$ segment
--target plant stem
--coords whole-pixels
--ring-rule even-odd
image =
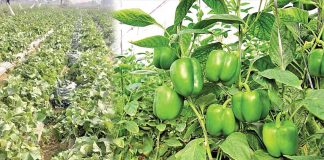
[[[212,160],[213,158],[211,154],[211,150],[209,145],[207,131],[205,126],[205,122],[203,117],[197,110],[195,105],[194,105],[192,100],[190,96],[188,99],[188,101],[190,106],[192,110],[193,110],[197,117],[201,127],[202,128],[205,141],[204,144],[206,148],[207,153],[209,160]]]
[[[281,59],[281,61],[280,59],[281,62],[280,66],[281,70],[285,70],[284,62],[284,58],[283,54],[284,54],[281,37],[280,30],[280,25],[281,27],[280,20],[278,12],[278,5],[277,0],[274,0],[274,4],[275,8],[274,13],[275,13],[276,23],[278,27],[277,30],[278,41],[279,51]]]
[[[157,26],[164,30],[166,34],[170,37],[170,35],[166,29],[160,24],[159,23],[155,23]]]
[[[236,9],[237,16],[240,17],[240,10],[241,0],[237,0]]]
[[[303,59],[306,70],[307,73],[306,74],[310,84],[311,88],[314,89],[313,82],[312,82],[308,67],[308,65],[306,61],[306,58],[304,54],[302,54]],[[304,51],[306,51],[305,49]]]
[[[227,91],[226,91],[222,85],[219,85],[219,86],[225,93],[226,94],[229,96],[231,96],[231,94]]]
[[[290,119],[291,121],[292,119],[295,115],[303,106],[304,105],[301,105],[291,114]]]
[[[198,13],[201,12],[202,11],[201,8],[201,0],[198,1],[199,10],[198,8]],[[198,17],[198,21],[199,21],[203,20],[201,18],[203,17],[199,16]],[[198,15],[199,15],[200,14],[198,14]]]
[[[315,84],[317,89],[319,89],[319,82],[318,77],[315,77]]]
[[[285,88],[284,84],[282,84],[282,98],[284,98]]]
[[[217,153],[216,160],[219,160],[220,156],[220,152],[221,152],[220,148],[218,148]]]
[[[246,85],[247,83],[247,82],[250,76],[252,69],[253,65],[255,61],[253,61],[250,65],[248,70],[246,78],[244,82]]]
[[[304,75],[300,69],[295,65],[292,63],[291,62],[291,66],[302,76]]]
[[[155,160],[157,160],[159,154],[159,150],[160,136],[160,131],[158,131],[157,142],[156,146],[157,145],[156,149],[157,151],[156,150]]]
[[[190,52],[186,54],[189,55],[190,58],[192,55],[192,49],[195,47],[193,47],[195,43],[195,41],[197,37],[197,36],[195,33],[192,41],[192,42],[190,46],[190,49],[187,51]]]
[[[123,71],[122,69],[120,73],[121,75],[121,86],[122,94],[124,94],[124,80]]]
[[[220,151],[220,158],[219,156],[220,160],[222,160],[223,153],[221,149]]]
[[[320,78],[319,79],[319,84],[318,89],[322,89],[321,88],[323,82],[320,81],[323,80],[324,80],[324,79]]]
[[[223,107],[226,108],[229,103],[230,101],[231,103],[231,98],[228,99],[224,102]]]
[[[242,86],[247,90],[245,91],[250,92],[251,91],[249,85],[248,87],[247,83],[241,83],[240,86]]]
[[[306,117],[305,115],[305,118],[302,124],[303,125],[301,126],[305,126],[307,122],[309,117],[310,117],[310,115],[309,113]],[[301,127],[298,131],[298,135],[300,133],[303,128],[304,127]]]
[[[276,119],[275,124],[277,128],[279,128],[281,124],[280,118],[282,113],[283,112],[279,112],[279,113],[276,117]]]
[[[240,56],[240,60],[239,58],[240,63],[242,63],[242,54],[241,50],[242,42],[242,27],[240,23],[239,26],[239,39],[238,52]],[[241,0],[237,0],[236,9],[236,13],[239,18],[240,16],[240,10]],[[242,80],[242,73],[240,69],[239,80],[239,84]]]
[[[246,23],[243,32],[244,30],[244,34],[248,32],[257,21],[259,18],[261,14],[260,10],[261,12],[261,8],[263,1],[264,0],[260,0],[259,6],[256,18],[255,19],[250,26],[249,24],[248,26],[248,23]],[[245,22],[249,22],[250,16],[249,16],[247,21]]]
[[[318,39],[319,41],[324,31],[324,25],[323,25],[320,30],[319,35],[316,36],[316,39],[314,44],[311,50],[314,50],[316,47],[318,43]]]

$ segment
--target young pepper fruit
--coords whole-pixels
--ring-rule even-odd
[[[238,128],[234,114],[231,108],[227,108],[226,106],[228,101],[226,101],[223,105],[215,104],[210,105],[207,110],[206,115],[206,128],[208,133],[213,136],[225,135],[226,136],[232,133]]]
[[[324,50],[322,49],[314,49],[310,54],[308,59],[308,63],[309,71],[312,76],[324,77]]]
[[[263,141],[266,147],[269,154],[275,157],[278,157],[282,155],[292,155],[296,154],[298,145],[298,133],[297,128],[293,122],[289,121],[285,121],[281,122],[280,117],[281,113],[279,113],[276,118],[276,122],[267,123],[263,125],[262,133]]]
[[[164,120],[171,120],[177,117],[180,113],[182,109],[183,105],[183,100],[181,96],[177,94],[174,90],[166,86],[161,86],[156,89],[155,94],[153,105],[153,112],[159,119]]]
[[[176,52],[173,48],[167,47],[159,47],[161,48],[156,48],[154,49],[153,64],[155,67],[166,70],[170,69],[170,67],[175,60],[178,59],[177,54],[176,56]]]
[[[171,65],[170,72],[170,76],[176,92],[185,97],[192,95],[196,95],[200,93],[202,89],[203,85],[203,78],[201,66],[197,59],[193,58],[182,58],[177,60]]]
[[[265,91],[259,90],[250,91],[249,89],[245,92],[239,92],[232,97],[232,108],[235,116],[238,120],[248,122],[255,122],[261,119],[263,119],[268,115],[270,108],[271,104],[269,98],[266,93],[261,93]]]
[[[234,54],[230,53],[226,53],[225,51],[219,50],[213,50],[209,55],[206,64],[206,78],[210,81],[218,82],[220,81],[224,83],[226,85],[230,85],[238,81],[240,70],[240,66],[239,55]]]

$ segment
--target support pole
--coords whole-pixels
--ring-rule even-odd
[[[12,8],[11,9],[10,0],[7,0],[7,5],[9,9],[12,16],[15,16],[15,14]]]

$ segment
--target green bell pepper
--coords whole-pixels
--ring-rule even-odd
[[[180,113],[182,109],[184,103],[182,97],[179,95],[172,89],[166,86],[161,86],[156,89],[155,94],[153,105],[153,112],[159,119],[164,120],[171,120],[177,117]]]
[[[176,52],[173,48],[167,47],[161,47],[159,48],[155,48],[154,50],[153,63],[155,67],[162,69],[168,70],[172,64],[177,58],[178,60],[177,54],[176,56]]]
[[[265,93],[260,93],[263,92],[258,90],[250,91],[249,89],[245,92],[239,92],[232,97],[232,104],[233,104],[232,108],[235,116],[238,120],[248,122],[255,122],[266,117],[268,115],[270,108],[271,103],[268,97]]]
[[[220,81],[224,83],[226,85],[230,85],[238,81],[239,76],[240,72],[240,64],[239,55],[230,53],[226,53],[225,51],[219,50],[213,50],[209,55],[206,64],[206,78],[210,81],[218,82]]]
[[[197,59],[193,58],[182,58],[177,60],[171,65],[170,72],[170,76],[176,92],[183,96],[197,95],[201,92],[203,85],[203,78],[201,66]]]
[[[308,63],[309,71],[312,76],[324,77],[324,50],[322,49],[314,49],[310,54],[308,59]]]
[[[225,102],[223,105],[213,104],[208,107],[206,114],[206,128],[208,133],[213,136],[225,135],[226,136],[234,132],[238,128],[234,114],[231,108],[226,108],[227,103]]]
[[[280,112],[277,116],[275,124],[274,122],[264,124],[262,131],[262,135],[263,141],[266,147],[269,154],[275,157],[278,157],[282,155],[292,155],[296,154],[298,145],[298,132],[297,128],[293,122],[289,121],[285,121],[281,122],[280,119]]]

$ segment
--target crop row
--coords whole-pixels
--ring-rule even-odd
[[[6,39],[0,46],[10,42],[9,38],[16,42],[13,49],[2,47],[2,60],[10,61],[14,60],[14,55],[26,49],[29,43],[53,28],[55,32],[46,39],[34,53],[28,56],[26,61],[10,72],[8,78],[0,89],[0,131],[0,159],[79,159],[87,157],[94,159],[111,159],[112,153],[111,149],[114,112],[112,104],[114,91],[111,83],[113,76],[113,65],[110,58],[112,53],[109,47],[113,37],[109,14],[105,12],[92,10],[79,10],[42,7],[34,9],[30,12],[6,19],[0,32],[7,32],[13,35],[0,35]],[[68,84],[75,84],[75,88],[66,88]],[[17,30],[11,30],[10,25],[14,25]],[[31,25],[22,25],[28,22],[32,22]],[[18,38],[22,34],[24,38]]]
[[[52,28],[58,27],[62,25],[62,19],[67,19],[70,14],[63,14],[60,9],[56,10],[48,8],[41,8],[31,12],[27,14],[20,14],[16,16],[4,18],[4,22],[0,24],[0,61],[10,61],[14,60],[16,54],[23,51],[27,49],[28,45],[33,41],[42,36]]]
[[[81,32],[80,43],[78,50],[81,52],[81,56],[79,60],[69,68],[66,76],[66,80],[73,81],[77,84],[77,88],[75,89],[71,98],[71,105],[60,114],[61,119],[53,128],[60,133],[60,139],[73,141],[74,145],[69,147],[69,149],[58,154],[54,159],[78,159],[86,157],[91,157],[95,159],[104,158],[108,159],[111,153],[110,146],[110,141],[106,138],[109,136],[107,131],[109,127],[110,119],[113,113],[112,111],[110,91],[112,90],[109,76],[111,72],[112,65],[109,59],[111,52],[107,47],[103,39],[103,35],[97,28],[91,16],[87,14],[82,14],[83,20]]]
[[[53,112],[49,99],[55,85],[56,80],[60,75],[66,60],[64,54],[70,49],[71,37],[73,29],[73,23],[76,19],[73,12],[66,12],[57,18],[54,18],[57,12],[52,12],[54,23],[58,23],[64,16],[64,20],[61,26],[55,29],[53,35],[48,38],[41,46],[36,53],[30,56],[27,61],[19,66],[10,74],[6,83],[0,90],[0,98],[1,112],[0,125],[2,129],[1,134],[2,158],[6,159],[40,159],[41,155],[39,143],[43,137],[44,127],[44,122]]]
[[[112,25],[112,20],[109,12],[105,12],[100,10],[89,10],[88,13],[90,14],[97,25],[97,26],[101,33],[102,32],[106,45],[109,46],[114,42],[113,30]],[[101,14],[97,14],[101,12],[103,13]]]

